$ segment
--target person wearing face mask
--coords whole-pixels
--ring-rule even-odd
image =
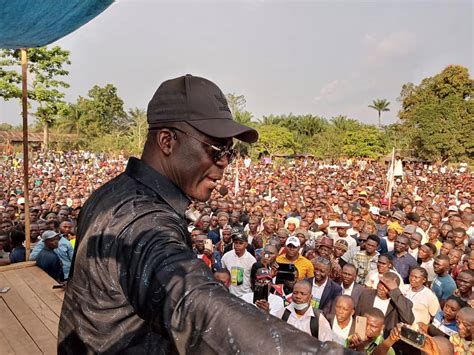
[[[311,298],[312,297],[311,292],[312,286],[308,281],[303,280],[295,283],[293,288],[292,301],[288,306],[278,312],[276,316],[291,325],[300,330],[317,338],[321,341],[331,341],[333,336],[331,328],[329,323],[322,313],[318,310],[313,309],[310,304]]]

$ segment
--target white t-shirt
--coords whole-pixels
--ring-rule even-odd
[[[349,335],[353,320],[351,316],[351,318],[348,324],[345,328],[341,329],[339,325],[336,317],[334,317],[332,328],[333,332],[333,337],[332,341],[333,341],[343,346],[347,345],[346,344],[346,340],[349,336]]]
[[[431,317],[434,317],[440,308],[440,305],[437,296],[429,288],[425,287],[421,290],[417,292],[413,291],[410,285],[406,285],[401,287],[402,294],[407,298],[414,304],[412,309],[415,319],[413,324],[417,324],[418,322],[422,322],[426,324],[431,324]]]
[[[375,296],[373,307],[376,308],[377,308],[382,311],[385,316],[386,313],[388,308],[389,302],[390,304],[390,299],[384,300],[381,299],[377,296]]]
[[[388,252],[392,252],[394,249],[394,240],[393,242],[391,241],[386,237],[383,238],[386,240],[387,248]]]
[[[250,281],[250,274],[252,265],[257,261],[247,250],[241,257],[236,256],[235,250],[231,250],[223,255],[222,260],[221,258],[222,267],[228,269],[231,274],[231,281],[230,292],[238,297],[240,297],[247,293],[251,292]]]
[[[425,268],[428,274],[428,281],[431,283],[436,275],[434,271],[434,265],[433,267],[434,261],[433,257],[432,259],[426,262],[422,262],[421,265],[421,267]]]
[[[276,316],[280,310],[284,308],[284,303],[282,298],[273,294],[270,293],[268,298],[268,302],[270,307],[270,313],[271,315]],[[241,298],[248,303],[256,305],[253,302],[254,293],[250,292],[243,295]]]
[[[325,288],[327,284],[327,280],[328,280],[326,277],[326,281],[320,286],[315,283],[314,278],[313,280],[312,295],[311,306],[317,309],[319,309],[320,301]]]
[[[297,315],[294,309],[292,303],[290,305],[282,309],[278,312],[276,316],[281,319],[286,309],[290,310],[290,315],[287,321],[287,323],[304,332],[312,336],[311,329],[310,325],[311,317],[314,317],[314,313],[312,307],[308,307],[307,311],[301,316]],[[318,339],[321,341],[332,341],[333,336],[331,328],[329,323],[321,312],[319,316],[318,329]]]

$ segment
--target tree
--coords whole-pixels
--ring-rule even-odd
[[[341,132],[352,131],[359,129],[362,126],[360,122],[356,120],[348,118],[345,116],[340,115],[335,117],[331,118],[330,122],[335,129]]]
[[[474,82],[470,77],[467,68],[457,65],[447,66],[440,74],[423,79],[419,86],[411,83],[404,85],[399,99],[402,106],[399,115],[403,125],[412,132],[410,143],[414,150],[416,156],[429,160],[449,160],[474,159],[474,141],[471,134],[474,129]]]
[[[128,116],[130,120],[131,124],[130,123],[129,137],[131,144],[131,152],[138,154],[142,150],[147,134],[148,130],[147,117],[145,110],[137,108],[133,108],[128,111]]]
[[[345,133],[343,152],[350,157],[365,157],[373,159],[379,158],[381,156],[385,153],[385,145],[382,132],[373,126],[368,126],[368,125],[354,131],[349,131]]]
[[[76,104],[77,108],[80,112],[79,123],[80,128],[87,137],[97,137],[102,136],[113,131],[119,131],[125,135],[130,126],[130,122],[123,108],[123,100],[118,96],[116,87],[110,83],[103,87],[95,86],[89,90],[87,98],[79,97]]]
[[[378,113],[378,124],[379,130],[381,127],[381,112],[386,112],[390,110],[388,107],[390,104],[390,102],[385,99],[376,99],[378,100],[373,100],[373,101],[372,105],[370,105],[367,107],[375,109]]]
[[[295,142],[294,137],[291,131],[284,127],[273,125],[263,125],[258,127],[259,136],[259,140],[254,146],[258,153],[267,153],[271,155],[278,154],[286,154],[295,153],[299,151],[300,146]]]
[[[68,88],[69,84],[60,79],[70,73],[63,67],[71,63],[69,59],[70,52],[56,46],[49,49],[46,47],[28,49],[28,64],[29,78],[32,78],[31,85],[27,92],[29,100],[38,103],[36,111],[34,114],[43,125],[44,133],[44,148],[47,149],[49,141],[49,129],[56,120],[64,105],[63,99],[65,95],[62,89]],[[19,68],[21,67],[20,54],[20,50],[5,50],[1,51],[0,70],[1,77],[0,81],[0,96],[6,100],[13,99],[20,99],[21,96]]]

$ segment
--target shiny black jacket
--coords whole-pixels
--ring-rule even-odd
[[[131,158],[125,172],[103,186],[90,197],[80,214],[74,259],[63,305],[59,329],[58,354],[118,353],[125,354],[168,354],[172,353],[207,354],[293,354],[306,352],[343,353],[342,349],[321,342],[229,294],[223,286],[215,281],[206,265],[195,257],[190,247],[190,239],[184,214],[189,202],[185,195],[167,179],[138,159]]]

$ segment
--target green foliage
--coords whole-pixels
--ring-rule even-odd
[[[104,87],[100,87],[96,85],[88,91],[88,98],[79,97],[75,105],[77,112],[75,114],[77,118],[79,130],[84,133],[87,137],[100,137],[105,135],[114,131],[119,131],[123,133],[127,132],[130,123],[123,108],[123,100],[118,96],[116,87],[112,84],[108,84]]]
[[[349,157],[365,157],[373,159],[380,158],[385,152],[385,144],[382,133],[374,126],[366,126],[353,131],[349,131],[345,132],[343,152]]]
[[[254,149],[259,153],[265,153],[270,155],[281,154],[293,154],[298,152],[301,147],[294,139],[292,132],[287,128],[275,125],[262,125],[257,128],[259,133],[259,138],[258,142],[254,145]]]
[[[399,114],[404,126],[412,132],[410,143],[417,157],[429,160],[448,160],[455,161],[474,158],[474,141],[471,136],[474,129],[474,82],[470,77],[467,68],[452,64],[433,77],[426,78],[417,86],[411,83],[403,85],[400,99],[402,108]]]
[[[65,104],[63,99],[65,95],[63,89],[68,88],[69,84],[60,79],[70,73],[64,67],[71,63],[69,59],[70,52],[63,50],[60,47],[56,46],[49,49],[46,47],[28,49],[28,68],[30,85],[28,91],[28,99],[37,103],[37,108],[34,114],[44,127],[45,139],[46,148],[48,143],[48,130],[57,119]],[[20,50],[3,50],[0,53],[0,97],[6,100],[13,99],[21,99],[21,87],[20,89],[21,77],[20,73],[21,67]]]

